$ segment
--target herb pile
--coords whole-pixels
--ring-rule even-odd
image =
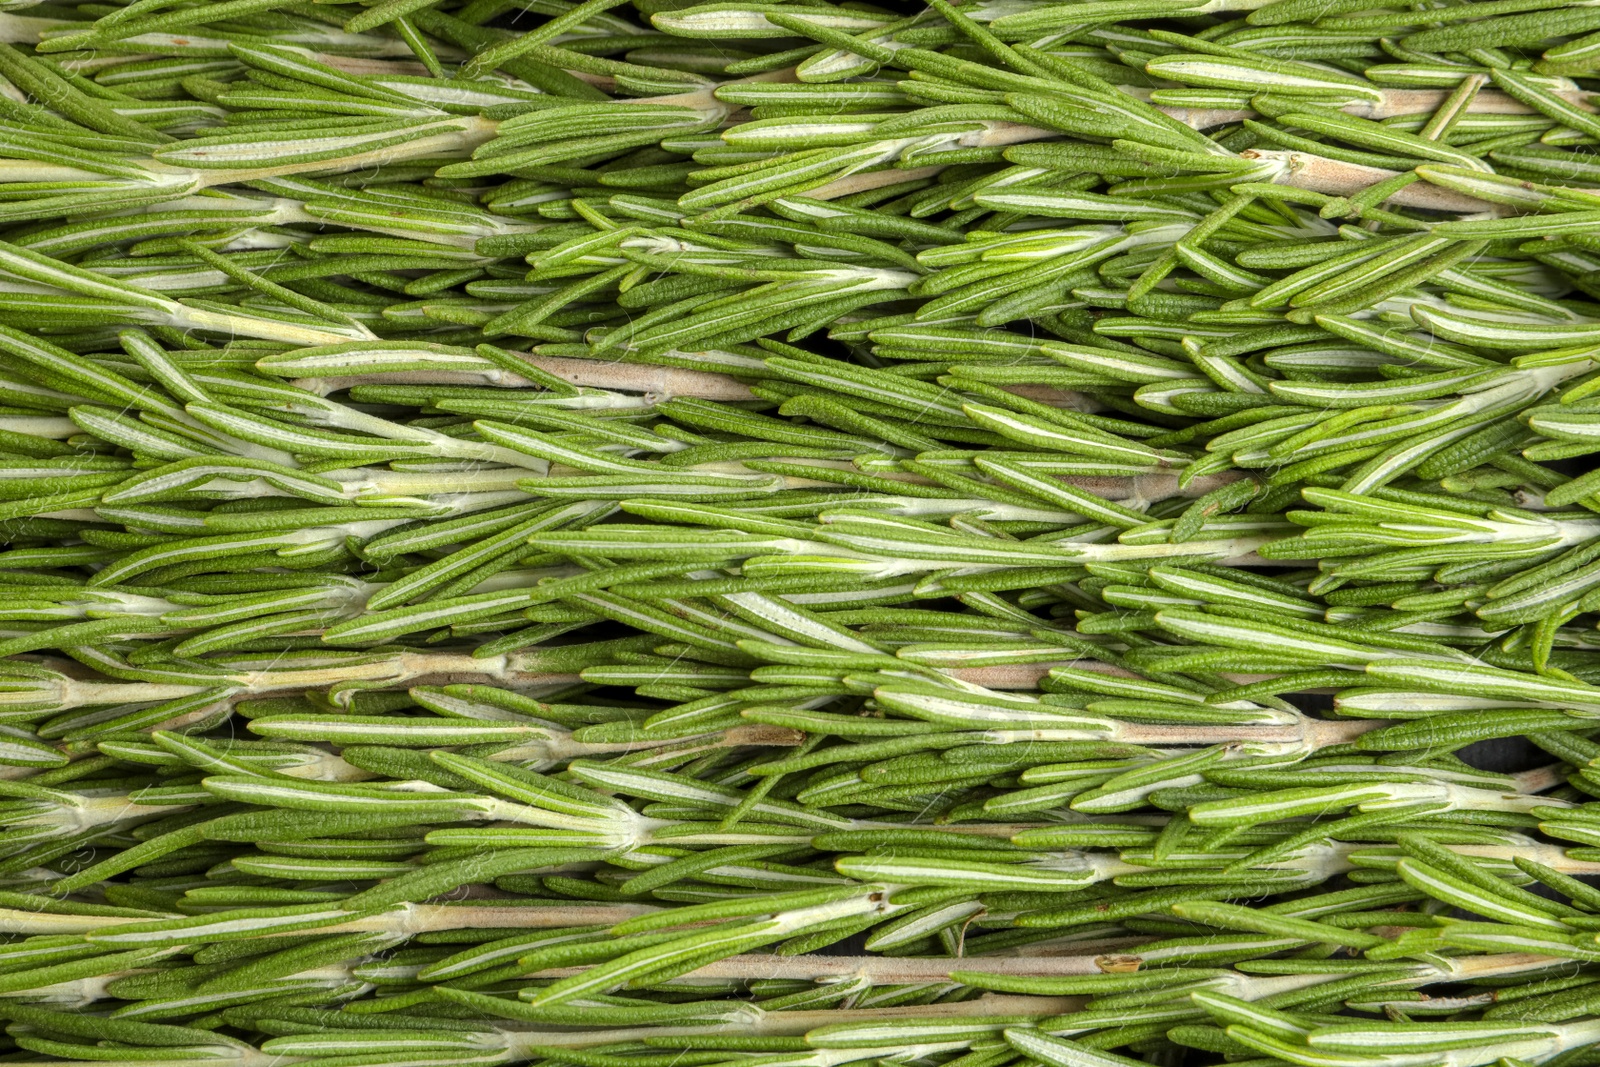
[[[555,1067],[828,1067],[876,1061],[948,1067],[1449,1066],[1600,1063],[1600,430],[1600,8],[1559,0],[1391,4],[1378,0],[983,0],[967,3],[422,0],[11,3],[0,20],[0,708],[0,1062],[345,1067],[545,1062]],[[1538,753],[1514,774],[1474,767],[1461,749],[1521,737]]]

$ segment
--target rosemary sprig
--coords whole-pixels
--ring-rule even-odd
[[[1121,1067],[1197,1054],[1271,1066],[1583,1064],[1600,1041],[1593,968],[1600,959],[1599,650],[1600,498],[1593,389],[1600,378],[1592,8],[1548,0],[1482,0],[1433,10],[1285,0],[893,5],[429,1],[137,3],[0,12],[0,363],[0,995],[10,1058],[42,1062],[550,1063],[561,1067],[901,1063],[940,1067]],[[1502,771],[1475,746],[1519,737],[1536,753]]]

